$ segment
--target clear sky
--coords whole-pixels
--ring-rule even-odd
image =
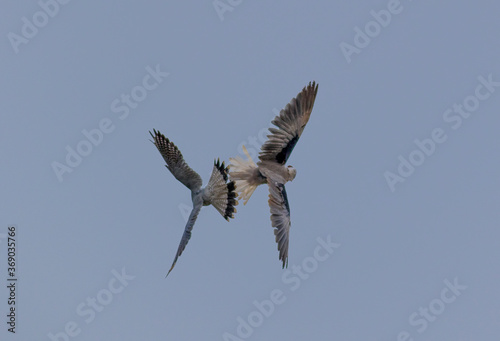
[[[0,340],[366,340],[381,341],[414,340],[498,340],[500,329],[499,134],[500,83],[499,4],[492,1],[300,1],[104,1],[4,1],[0,6],[0,172]],[[282,270],[270,221],[267,187],[259,187],[246,206],[239,204],[236,219],[226,222],[213,207],[203,207],[189,244],[168,279],[164,279],[178,246],[191,203],[189,191],[168,172],[147,131],[157,128],[177,144],[189,164],[207,183],[215,158],[228,159],[240,154],[243,143],[255,154],[275,114],[312,79],[320,85],[311,119],[288,162],[299,171],[295,180],[287,185],[292,220],[288,268]],[[8,304],[8,226],[15,227],[15,306]],[[15,307],[15,335],[8,331],[10,308]]]

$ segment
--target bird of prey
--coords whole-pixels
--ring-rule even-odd
[[[172,271],[179,257],[185,248],[190,238],[193,227],[202,206],[212,205],[228,222],[229,218],[233,218],[236,211],[235,207],[238,203],[236,199],[235,184],[232,180],[228,182],[228,167],[224,167],[224,162],[220,163],[219,159],[215,160],[213,170],[207,186],[202,189],[202,180],[198,173],[197,173],[187,165],[180,151],[176,145],[158,131],[154,130],[154,135],[150,131],[153,141],[166,163],[166,166],[176,179],[186,186],[191,192],[193,207],[188,220],[173,263],[167,275]]]
[[[245,205],[258,185],[267,184],[270,192],[268,202],[270,207],[271,221],[279,253],[279,258],[283,263],[283,268],[288,265],[289,232],[291,224],[290,217],[290,208],[285,187],[285,183],[294,179],[297,173],[295,168],[285,165],[291,153],[298,141],[311,115],[318,88],[314,81],[307,86],[294,98],[286,106],[272,122],[276,127],[269,128],[270,134],[267,141],[262,146],[259,155],[259,160],[256,165],[243,145],[243,149],[248,159],[245,160],[239,156],[230,159],[230,179],[235,181],[239,199],[245,200]]]

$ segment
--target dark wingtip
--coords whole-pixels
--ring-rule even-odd
[[[236,208],[234,207],[238,205],[238,201],[236,199],[236,193],[235,191],[236,187],[234,181],[230,181],[227,185],[228,194],[227,199],[227,204],[224,216],[225,219],[229,221],[229,218],[234,218],[234,213],[236,213]]]
[[[157,133],[155,129],[153,129],[153,130],[155,134],[154,136],[153,134],[150,130],[149,132],[153,140],[149,140],[154,144],[155,144],[156,134]]]
[[[316,94],[318,90],[319,84],[314,81],[311,82],[310,81],[307,87],[307,90],[313,90],[315,93]],[[303,90],[306,90],[306,88],[305,86]]]
[[[217,168],[223,177],[224,181],[227,181],[228,179],[228,167],[225,167],[224,161],[221,163],[219,158],[216,159],[218,160],[214,160],[214,164],[216,168]]]
[[[318,84],[314,81],[310,82],[309,82],[308,86],[304,87],[302,91],[306,97],[313,101],[314,101],[317,95],[319,84]]]
[[[167,137],[158,130],[154,129],[153,128],[154,135],[149,130],[150,135],[152,136],[153,140],[152,142],[156,145],[157,145],[157,142],[161,142],[162,140],[166,142],[166,144],[170,144],[171,142]]]
[[[152,137],[155,138],[159,136],[163,136],[163,135],[159,130],[153,129],[154,135],[150,132],[152,131],[149,131]]]
[[[176,262],[175,260],[168,272],[166,276],[164,277],[167,278],[170,273],[173,269],[175,266]]]

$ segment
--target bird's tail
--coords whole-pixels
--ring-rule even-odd
[[[236,199],[237,194],[235,190],[235,185],[234,181],[228,181],[228,167],[225,167],[224,162],[220,163],[217,159],[214,163],[213,171],[207,186],[208,194],[208,198],[210,202],[225,219],[234,218],[234,214],[236,210],[235,206],[239,203]]]
[[[259,180],[259,175],[260,173],[257,166],[252,159],[244,145],[243,144],[242,148],[248,159],[246,160],[239,156],[235,158],[230,158],[230,178],[234,181],[236,185],[236,189],[239,194],[239,199],[244,200],[244,206],[246,204],[258,185],[259,185],[263,182]]]

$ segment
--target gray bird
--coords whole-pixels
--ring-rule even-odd
[[[277,128],[269,128],[271,134],[267,136],[268,140],[262,145],[259,155],[260,160],[256,165],[243,145],[243,149],[248,159],[245,160],[239,156],[230,159],[230,177],[236,184],[236,188],[239,194],[239,199],[245,200],[245,205],[257,187],[262,184],[268,184],[270,194],[268,202],[270,207],[271,221],[279,253],[279,258],[283,263],[283,268],[288,265],[289,232],[291,224],[290,217],[290,208],[285,187],[285,183],[294,179],[297,173],[295,168],[285,165],[291,153],[298,141],[310,117],[319,86],[312,82],[299,93],[280,113],[272,122]]]
[[[154,130],[154,135],[150,133],[153,138],[153,142],[166,162],[166,166],[175,178],[191,190],[191,195],[193,207],[186,225],[182,238],[172,265],[166,276],[171,272],[175,265],[179,256],[181,255],[191,237],[191,232],[202,206],[212,205],[227,221],[234,216],[238,202],[236,199],[235,184],[232,180],[228,182],[228,167],[224,167],[224,162],[220,163],[218,159],[214,162],[213,170],[207,186],[201,189],[202,180],[198,173],[188,166],[177,146],[162,134],[158,131]]]

